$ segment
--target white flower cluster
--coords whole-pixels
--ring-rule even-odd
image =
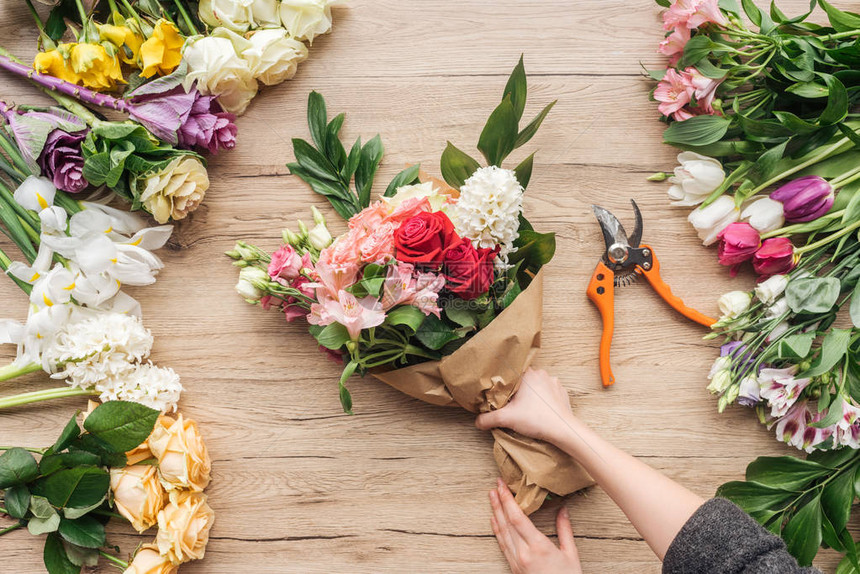
[[[226,111],[241,115],[258,91],[258,82],[269,86],[278,84],[293,77],[299,64],[308,57],[308,49],[304,42],[312,43],[315,36],[329,32],[332,25],[331,7],[339,2],[335,0],[201,0],[198,11],[202,20],[215,29],[209,36],[190,38],[183,55],[189,69],[184,83],[187,91],[196,81],[197,89],[204,94],[218,96],[219,102]]]
[[[513,171],[494,166],[479,168],[461,187],[458,202],[447,209],[447,213],[451,219],[459,236],[471,239],[476,248],[491,248],[500,247],[499,256],[502,262],[507,262],[507,256],[515,250],[513,243],[518,237],[519,219],[522,209],[523,188],[517,180]]]
[[[172,369],[158,367],[150,363],[142,363],[122,376],[105,379],[94,387],[99,392],[101,401],[120,400],[136,402],[163,412],[175,411],[183,389],[179,377]]]

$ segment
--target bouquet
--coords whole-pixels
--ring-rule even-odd
[[[717,258],[734,275],[750,263],[758,279],[754,289],[729,292],[718,300],[722,314],[710,337],[725,340],[710,372],[708,390],[717,395],[720,412],[733,402],[753,409],[779,440],[811,454],[806,461],[794,457],[760,458],[747,468],[747,482],[725,484],[718,493],[734,500],[775,533],[781,534],[802,565],[810,564],[822,543],[847,554],[840,572],[860,572],[857,548],[846,528],[855,498],[854,476],[860,462],[860,226],[860,122],[858,118],[860,95],[860,16],[819,0],[827,26],[807,21],[817,2],[804,15],[788,17],[773,3],[769,11],[760,10],[752,1],[681,0],[658,3],[669,8],[662,14],[667,35],[658,50],[671,58],[668,69],[650,74],[658,83],[652,94],[668,124],[663,141],[683,150],[673,175],[658,173],[652,180],[670,179],[669,195],[675,205],[694,207],[688,218],[705,245],[718,244]],[[744,13],[753,26],[742,22]]]
[[[210,459],[196,424],[180,416],[176,419],[160,416],[158,411],[135,403],[115,401],[96,406],[93,402],[83,417],[83,430],[76,414],[70,420],[55,443],[47,448],[0,447],[0,490],[4,494],[0,513],[17,522],[0,530],[0,536],[24,527],[34,536],[46,535],[43,552],[45,567],[50,574],[80,573],[83,567],[97,566],[101,556],[130,574],[150,572],[175,572],[182,563],[203,558],[214,516],[203,491],[210,481]],[[125,520],[140,534],[157,525],[159,530],[153,543],[138,547],[129,563],[107,551],[106,525],[113,518]]]
[[[248,302],[283,312],[288,320],[305,319],[322,350],[345,367],[339,385],[343,410],[351,412],[353,402],[345,384],[351,375],[368,373],[409,395],[436,405],[459,406],[475,413],[503,407],[517,390],[521,376],[540,347],[542,287],[541,267],[550,261],[556,248],[554,234],[536,232],[522,213],[523,194],[531,176],[534,153],[512,170],[501,167],[508,155],[531,139],[554,104],[549,104],[528,124],[520,130],[528,90],[522,58],[508,80],[501,103],[491,114],[476,145],[487,163],[485,167],[449,142],[440,160],[444,182],[428,177],[416,164],[399,173],[376,202],[371,200],[374,177],[384,152],[379,135],[362,145],[360,138],[347,152],[338,135],[345,118],[342,113],[329,121],[323,97],[313,92],[308,99],[308,121],[313,143],[294,138],[295,163],[287,164],[291,171],[328,199],[335,211],[348,221],[348,231],[333,241],[322,214],[314,208],[314,227],[284,232],[284,245],[271,255],[241,241],[229,254],[241,269],[237,290]],[[495,430],[495,456],[503,476],[527,512],[538,509],[549,492],[565,495],[590,484],[590,478],[568,457],[550,445],[502,430]]]

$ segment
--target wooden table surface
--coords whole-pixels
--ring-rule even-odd
[[[719,293],[750,286],[750,277],[732,280],[686,222],[687,209],[668,206],[665,185],[646,182],[649,173],[674,168],[676,151],[660,143],[662,127],[639,63],[656,67],[663,61],[654,51],[662,36],[658,7],[650,0],[357,0],[335,11],[334,34],[318,38],[294,81],[264,91],[239,121],[239,147],[210,162],[212,186],[201,209],[177,227],[156,285],[131,292],[143,303],[145,324],[155,333],[154,360],[179,372],[186,388],[181,409],[200,423],[213,459],[213,481],[208,491],[217,516],[205,560],[182,567],[182,573],[367,572],[503,572],[507,569],[490,530],[487,494],[497,475],[488,434],[476,430],[468,412],[431,407],[367,378],[351,380],[356,415],[343,415],[335,392],[339,369],[321,356],[304,326],[246,304],[233,292],[237,271],[223,254],[239,238],[273,249],[284,226],[294,226],[319,199],[284,167],[292,158],[290,137],[306,137],[306,96],[312,88],[326,95],[330,112],[346,111],[345,138],[381,133],[387,151],[378,182],[386,182],[407,162],[418,162],[436,174],[446,139],[471,152],[486,118],[497,103],[508,74],[523,51],[530,82],[528,116],[556,97],[559,102],[528,149],[539,149],[525,204],[528,216],[538,229],[558,231],[558,254],[546,270],[544,334],[538,365],[561,377],[572,396],[577,414],[615,443],[706,498],[724,481],[739,479],[753,457],[787,452],[748,410],[737,407],[720,416],[704,386],[717,344],[702,341],[703,329],[673,313],[643,282],[617,292],[613,364],[618,383],[605,391],[596,371],[600,318],[585,296],[585,288],[603,245],[589,205],[596,202],[629,221],[629,198],[636,198],[645,218],[645,237],[662,260],[664,278],[689,305],[714,314]],[[660,572],[660,565],[643,540],[602,490],[596,487],[567,499],[585,572]],[[71,399],[0,413],[0,444],[49,445],[82,400]],[[23,57],[32,57],[36,35],[22,1],[0,0],[0,43]],[[41,573],[41,541],[20,530],[0,539],[4,573]],[[0,284],[0,317],[25,318],[26,299],[9,280]],[[34,101],[34,91],[21,80],[1,74],[0,96],[21,103]],[[43,373],[0,387],[3,394],[44,388],[51,383]],[[128,528],[111,526],[109,540],[129,551],[139,540]],[[543,531],[554,535],[555,500],[533,517]],[[836,554],[822,552],[817,563],[832,572]],[[800,12],[805,0],[781,0],[785,12]],[[0,357],[6,363],[15,353],[6,346]]]

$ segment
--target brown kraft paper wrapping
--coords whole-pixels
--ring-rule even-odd
[[[528,288],[519,295],[512,304],[456,351],[438,361],[427,362],[395,370],[373,372],[375,377],[405,394],[432,404],[442,406],[459,406],[473,413],[487,412],[505,406],[518,389],[522,374],[527,370],[539,349],[541,336],[543,272],[539,272]],[[566,495],[594,484],[590,476],[568,455],[551,444],[524,436],[505,429],[493,429],[494,456],[503,479],[515,494],[518,504],[528,515],[540,508],[548,493]]]

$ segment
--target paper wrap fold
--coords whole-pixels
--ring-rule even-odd
[[[517,391],[523,374],[539,351],[541,339],[543,275],[541,271],[512,304],[456,351],[438,361],[427,362],[395,370],[374,372],[374,376],[403,393],[431,404],[442,406],[459,406],[473,413],[486,412],[504,407]],[[548,493],[567,495],[593,484],[591,477],[568,455],[551,444],[524,436],[506,429],[493,429],[494,456],[503,479],[515,494],[518,504],[528,515],[540,508]]]

